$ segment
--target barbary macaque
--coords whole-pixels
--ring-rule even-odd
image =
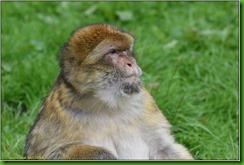
[[[133,54],[133,44],[134,40],[132,36],[114,26],[106,24],[96,24],[80,28],[74,32],[63,48],[61,53],[60,64],[61,70],[53,87],[43,103],[43,104],[33,126],[30,130],[26,142],[24,156],[28,158],[37,156],[47,160],[55,159],[64,160],[88,160],[139,159],[189,160],[194,159],[183,145],[176,143],[171,133],[171,126],[156,104],[150,93],[146,90],[140,79],[142,71],[137,64]]]

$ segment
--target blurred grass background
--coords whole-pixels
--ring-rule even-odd
[[[110,23],[128,31],[135,36],[135,52],[139,64],[144,72],[142,78],[158,104],[173,126],[173,132],[178,142],[183,143],[190,151],[196,159],[207,160],[234,160],[239,159],[238,100],[238,2],[233,2],[2,2],[2,63],[1,67],[2,81],[2,131],[2,142],[1,147],[2,159],[21,159],[26,136],[37,114],[43,100],[52,86],[59,72],[58,61],[60,49],[73,30],[84,25],[100,22]]]

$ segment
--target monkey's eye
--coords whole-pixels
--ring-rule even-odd
[[[111,54],[115,54],[118,53],[118,50],[114,49],[112,49],[108,52]]]

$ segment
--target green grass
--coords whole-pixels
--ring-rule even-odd
[[[20,159],[22,155],[26,136],[36,116],[44,98],[52,86],[59,71],[58,60],[60,49],[73,30],[81,26],[98,22],[104,22],[116,25],[133,34],[136,39],[135,50],[139,64],[144,72],[142,78],[155,99],[157,103],[173,126],[173,132],[179,142],[187,146],[196,159],[207,160],[239,160],[238,99],[238,3],[232,2],[96,2],[2,2],[2,63],[1,67],[2,81],[2,115],[1,119],[2,125],[2,142],[1,146],[2,154],[2,159]]]

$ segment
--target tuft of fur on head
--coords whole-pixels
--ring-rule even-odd
[[[79,29],[72,34],[69,40],[64,46],[62,50],[62,55],[60,60],[61,62],[60,64],[62,69],[65,69],[66,62],[69,61],[70,63],[73,62],[73,64],[81,63],[91,52],[100,43],[105,40],[112,42],[115,41],[119,41],[120,43],[121,48],[124,47],[133,46],[133,44],[134,40],[132,36],[116,27],[111,25],[105,24],[93,24],[95,25],[86,26]],[[76,62],[73,61],[76,60]]]

